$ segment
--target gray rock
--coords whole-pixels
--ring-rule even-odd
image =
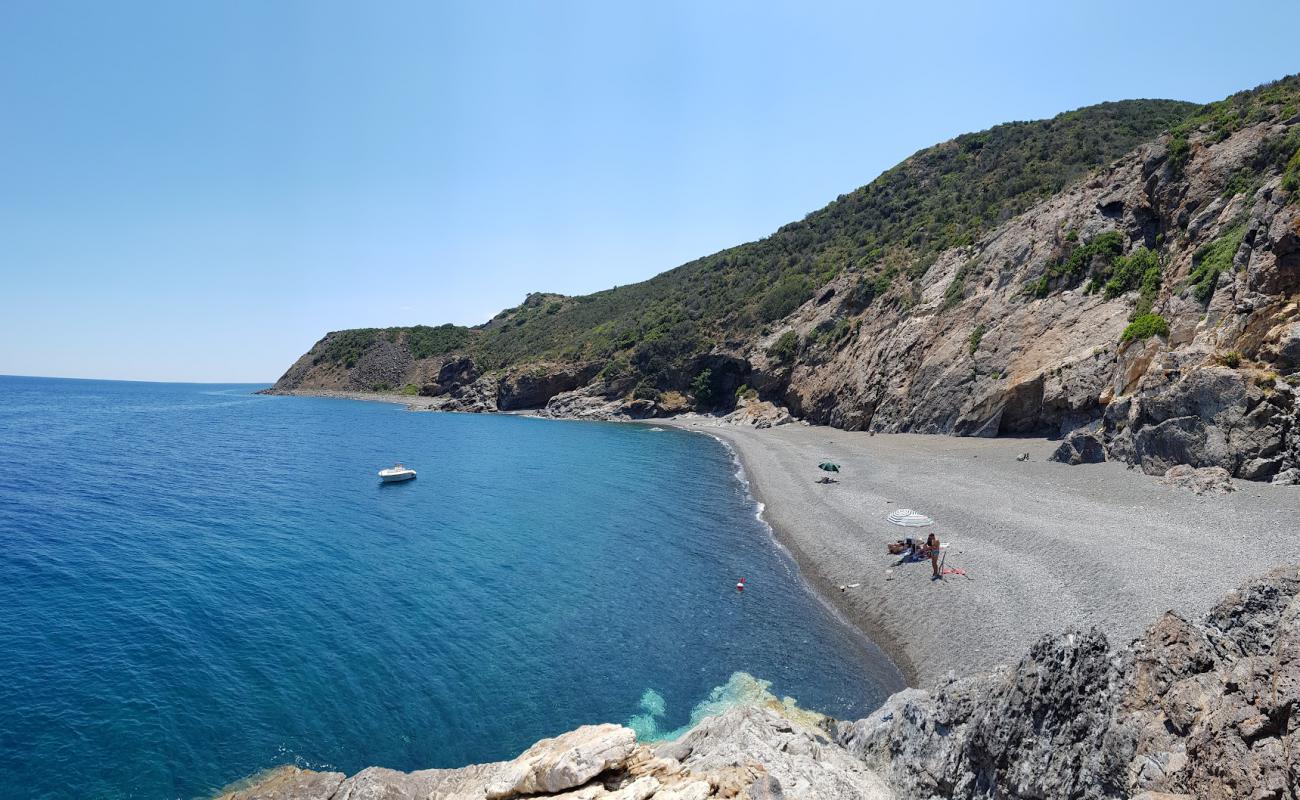
[[[741,400],[737,402],[736,409],[722,418],[725,423],[750,426],[761,429],[765,429],[791,423],[794,419],[787,409],[777,406],[769,401],[749,400]]]
[[[635,735],[630,729],[610,724],[581,727],[554,739],[542,740],[500,770],[486,786],[485,795],[490,800],[527,794],[554,793],[581,785],[613,766],[621,764],[630,756],[636,744]]]
[[[888,786],[862,762],[832,742],[827,731],[791,719],[770,708],[754,706],[741,706],[704,720],[678,741],[667,743],[658,748],[659,754],[675,758],[695,773],[716,775],[740,768],[728,781],[742,788],[760,784],[769,797],[804,798],[843,798],[847,800],[884,800],[894,796]]]
[[[922,798],[1069,797],[1123,797],[1132,744],[1113,734],[1113,720],[1117,698],[1116,674],[1107,640],[1099,631],[1044,637],[1017,666],[995,673],[942,684],[932,691],[908,690],[895,695],[868,718],[838,727],[836,740],[880,772],[901,796]]]
[[[1294,368],[1300,367],[1300,322],[1289,324],[1280,335],[1277,347],[1277,357],[1283,366]]]
[[[1272,479],[1271,483],[1275,485],[1289,486],[1294,485],[1300,485],[1300,468],[1292,468],[1278,472]]]
[[[1169,469],[1159,481],[1168,486],[1188,489],[1198,495],[1228,493],[1235,490],[1229,473],[1221,467],[1211,467],[1195,468],[1185,465],[1179,465]]]
[[[593,365],[575,366],[559,365],[537,365],[508,373],[500,382],[497,405],[502,410],[532,409],[546,406],[551,399],[560,393],[572,391],[586,385],[598,370]]]
[[[1106,450],[1100,436],[1094,433],[1080,430],[1068,434],[1048,459],[1054,461],[1074,465],[1106,462]],[[1027,455],[1022,460],[1027,460]]]
[[[1019,664],[988,675],[943,683],[931,691],[911,689],[897,694],[869,718],[837,726],[835,740],[877,769],[900,796],[919,798],[1057,798],[1195,797],[1216,800],[1251,797],[1296,798],[1297,788],[1290,765],[1300,739],[1290,715],[1300,712],[1300,569],[1287,566],[1251,582],[1216,605],[1199,625],[1168,613],[1130,646],[1112,652],[1099,632],[1044,637]]]

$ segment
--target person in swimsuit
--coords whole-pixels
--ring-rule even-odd
[[[935,533],[931,532],[927,538],[926,543],[932,565],[933,574],[933,578],[941,578],[941,574],[939,564],[940,548],[940,541]]]

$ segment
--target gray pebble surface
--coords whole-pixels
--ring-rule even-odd
[[[1127,644],[1168,609],[1194,619],[1236,586],[1278,564],[1300,562],[1300,489],[1235,480],[1235,493],[1199,496],[1117,463],[1071,466],[1046,461],[1057,443],[1041,439],[987,439],[901,434],[868,434],[807,425],[754,429],[697,418],[666,423],[720,438],[737,453],[764,516],[816,591],[887,651],[914,685],[929,686],[950,672],[963,675],[1016,661],[1039,636],[1072,628],[1100,627],[1114,645]],[[933,530],[948,545],[946,565],[967,571],[935,582],[929,561],[905,563],[885,552],[887,542]],[[934,518],[934,527],[907,530],[886,522],[887,513],[906,506]],[[822,485],[817,464],[828,459],[842,465],[837,484]]]

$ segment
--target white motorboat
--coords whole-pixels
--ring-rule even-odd
[[[416,471],[399,463],[392,467],[380,470],[378,474],[383,483],[391,483],[404,481],[414,479],[417,475]]]

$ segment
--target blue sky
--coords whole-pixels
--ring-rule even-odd
[[[77,2],[13,0],[0,4],[0,373],[164,380],[271,381],[324,332],[345,327],[480,322],[536,290],[582,293],[640,280],[692,258],[764,235],[862,184],[921,147],[1002,121],[1039,118],[1103,100],[1159,96],[1204,102],[1300,70],[1300,3],[905,3],[517,2]]]

